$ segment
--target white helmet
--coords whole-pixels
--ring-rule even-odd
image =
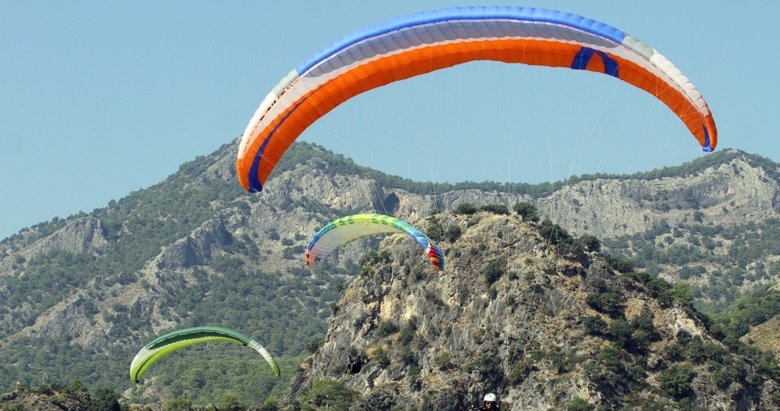
[[[495,394],[491,393],[489,393],[484,396],[484,402],[496,402],[497,398]]]

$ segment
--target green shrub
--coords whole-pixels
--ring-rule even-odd
[[[92,396],[92,400],[88,409],[90,411],[119,411],[121,408],[118,400],[122,397],[118,393],[111,389],[105,388],[100,388]]]
[[[386,264],[390,262],[391,258],[389,252],[385,250],[379,252],[372,250],[367,253],[359,260],[359,264],[361,268],[363,275],[368,275],[372,273],[376,265]]]
[[[601,244],[600,240],[596,237],[592,235],[584,235],[579,237],[576,241],[580,246],[583,250],[590,252],[597,252],[601,250]]]
[[[713,364],[717,364],[711,373],[711,377],[714,384],[722,388],[727,388],[732,382],[744,380],[747,374],[747,371],[743,364],[732,361],[729,361],[725,363],[717,363],[713,362]]]
[[[680,341],[676,341],[668,346],[664,349],[663,355],[666,359],[670,361],[677,362],[682,361],[685,357],[685,347]]]
[[[675,302],[685,307],[692,308],[693,306],[693,293],[686,283],[678,283],[673,286],[672,293]]]
[[[379,323],[377,327],[375,332],[378,337],[385,337],[395,333],[399,331],[397,324],[390,320],[384,320]]]
[[[316,336],[310,340],[309,341],[306,346],[307,351],[312,354],[313,354],[323,345],[324,341],[323,337],[321,336]]]
[[[667,308],[671,306],[673,299],[672,290],[672,286],[665,280],[661,278],[656,278],[648,281],[646,285],[650,293],[651,297],[656,298],[661,306],[662,307]]]
[[[624,364],[623,352],[611,346],[605,346],[596,355],[595,362],[585,365],[585,371],[589,378],[607,395],[613,395],[622,387],[626,386],[631,379]]]
[[[634,272],[635,264],[630,260],[622,256],[614,255],[606,255],[606,259],[611,268],[620,272],[625,273]]]
[[[505,257],[499,257],[501,258],[494,259],[488,262],[484,267],[482,271],[487,284],[489,286],[496,282],[507,270],[507,261]]]
[[[462,202],[457,205],[454,211],[457,214],[469,215],[473,214],[477,212],[477,207],[470,203],[466,202]]]
[[[599,316],[595,315],[586,317],[583,321],[583,326],[587,334],[592,335],[600,336],[605,334],[609,325]]]
[[[494,353],[480,353],[474,365],[479,372],[479,380],[488,385],[496,385],[503,381],[504,377],[504,372],[502,367],[500,358]]]
[[[488,205],[483,205],[480,209],[483,211],[489,212],[495,214],[506,215],[510,214],[510,213],[506,205],[498,204],[486,204]]]
[[[620,294],[608,291],[606,292],[597,292],[586,295],[586,302],[593,308],[598,311],[614,315],[619,313],[622,308],[622,298]]]
[[[400,334],[397,342],[402,346],[407,346],[413,341],[416,334],[415,329],[416,331],[416,321],[411,321],[403,325],[400,330]]]
[[[400,351],[399,356],[399,358],[400,362],[406,365],[415,365],[416,363],[416,358],[413,352],[410,347],[405,347]]]
[[[380,345],[374,351],[372,356],[372,360],[378,364],[382,368],[389,366],[390,360],[386,352],[382,348]]]
[[[440,221],[436,215],[428,217],[427,221],[428,225],[426,234],[431,240],[436,241],[440,241],[445,235],[444,229]]]
[[[589,403],[588,401],[580,397],[575,397],[568,402],[566,406],[566,411],[593,411],[596,409],[594,405]]]
[[[264,401],[261,406],[260,405],[259,411],[278,411],[279,409],[279,405],[278,401],[275,397],[271,396],[268,396]]]
[[[456,225],[452,225],[448,227],[444,233],[444,238],[451,242],[455,242],[461,236],[462,232],[460,227]]]
[[[346,410],[352,404],[353,400],[357,398],[358,394],[337,381],[321,379],[314,382],[313,386],[303,395],[304,408],[308,408],[306,405],[316,407],[315,409],[342,409]]]
[[[166,401],[163,405],[163,411],[189,411],[194,409],[192,401],[188,399],[179,397],[181,398],[176,398]]]
[[[680,364],[672,367],[662,372],[659,379],[661,387],[668,394],[676,398],[684,397],[690,393],[692,388],[691,384],[696,374],[690,364]]]
[[[507,376],[508,383],[511,385],[518,385],[522,383],[530,374],[532,372],[539,369],[535,365],[535,360],[529,357],[519,362],[512,364],[508,375]]]
[[[514,205],[513,209],[516,213],[522,217],[524,221],[535,222],[539,222],[539,217],[535,206],[529,202],[519,202]]]
[[[555,244],[568,243],[572,241],[572,238],[568,232],[557,224],[553,223],[550,219],[544,219],[539,228],[539,232],[542,237],[551,244]]]
[[[443,352],[434,358],[434,365],[441,370],[447,370],[452,367],[451,355],[447,352]]]
[[[635,348],[640,351],[646,351],[651,342],[659,340],[661,336],[660,334],[653,324],[652,320],[653,318],[652,313],[646,306],[642,312],[631,321],[631,325],[634,330],[633,337]]]
[[[623,348],[630,348],[632,344],[632,337],[633,329],[629,323],[622,319],[615,319],[609,326],[607,333],[610,339],[615,342],[618,347]]]

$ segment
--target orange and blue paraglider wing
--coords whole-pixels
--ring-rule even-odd
[[[358,94],[400,80],[475,60],[486,60],[593,71],[617,78],[648,92],[668,106],[684,123],[705,151],[710,151],[717,146],[717,130],[707,103],[685,75],[656,50],[618,29],[594,20],[561,11],[518,7],[460,7],[415,14],[356,32],[327,47],[288,73],[261,103],[244,131],[237,159],[237,174],[244,189],[254,192],[259,191],[284,152],[309,125],[343,102]]]

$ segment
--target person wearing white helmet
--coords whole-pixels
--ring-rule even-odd
[[[478,409],[483,410],[497,410],[498,408],[497,398],[495,394],[493,393],[489,393],[484,396],[482,406]]]

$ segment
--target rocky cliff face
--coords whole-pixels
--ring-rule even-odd
[[[104,237],[100,220],[92,216],[77,216],[61,223],[54,223],[61,226],[51,233],[32,240],[16,251],[13,243],[3,250],[0,260],[0,276],[11,275],[19,272],[19,268],[26,262],[38,256],[59,251],[72,254],[99,254],[105,252],[110,244]],[[33,237],[34,233],[28,232],[27,237]]]
[[[575,234],[591,233],[605,239],[644,233],[663,222],[670,226],[698,220],[711,227],[759,225],[780,217],[778,167],[740,152],[724,152],[720,160],[656,178],[644,176],[581,179],[539,196],[473,189],[443,190],[431,195],[403,189],[312,145],[298,145],[294,161],[279,168],[261,194],[249,195],[239,189],[233,172],[236,143],[181,167],[180,171],[154,187],[134,193],[104,209],[34,226],[0,243],[0,337],[0,347],[8,348],[21,338],[65,340],[77,347],[104,347],[101,356],[121,342],[136,344],[162,330],[196,320],[200,300],[181,302],[194,293],[206,300],[210,292],[198,287],[215,286],[229,269],[272,276],[267,283],[286,291],[276,296],[289,308],[291,318],[326,318],[332,300],[320,295],[325,277],[310,274],[303,266],[304,246],[317,229],[330,220],[353,212],[389,213],[409,221],[422,221],[435,210],[450,210],[463,203],[512,205],[518,201],[531,201],[541,213]],[[357,298],[372,305],[371,316],[362,328],[391,317],[400,326],[433,313],[452,323],[452,331],[437,330],[433,321],[418,331],[431,347],[440,343],[447,347],[425,351],[414,359],[428,376],[438,357],[441,367],[468,359],[459,349],[478,341],[508,368],[520,354],[485,336],[494,333],[503,341],[517,340],[530,345],[532,335],[548,354],[557,336],[541,337],[527,330],[520,334],[487,321],[505,315],[533,319],[564,317],[573,322],[591,310],[560,289],[589,290],[588,279],[601,274],[596,268],[589,276],[558,274],[584,268],[554,260],[521,223],[507,232],[498,221],[490,223],[495,233],[452,250],[453,271],[404,300],[393,297],[391,291],[410,281],[410,276],[425,272],[422,267],[388,268],[378,275],[381,287]],[[328,281],[348,281],[358,273],[357,260],[378,243],[377,238],[353,243],[331,257]],[[513,280],[506,274],[492,287],[485,288],[482,281],[452,275],[474,269],[478,259],[493,258],[506,254]],[[384,347],[385,341],[372,339],[370,329],[355,329],[341,337],[369,355],[372,344]],[[566,385],[561,398],[576,394],[599,401],[599,393],[582,385]],[[462,311],[485,322],[477,334],[459,328]],[[407,381],[408,366],[375,375],[379,382]],[[562,322],[557,326],[561,337],[597,344]],[[518,404],[538,400],[551,392],[528,397],[506,387],[505,397]],[[496,246],[494,240],[509,248],[489,258],[479,248]],[[776,253],[750,257],[768,267],[780,258]],[[468,221],[452,221],[464,230],[463,241],[475,235]],[[724,237],[715,254],[727,255],[734,239]],[[253,324],[259,335],[283,324]],[[475,385],[459,398],[470,398],[486,386]],[[636,307],[654,306],[638,293]],[[535,309],[518,308],[517,301],[533,301]],[[717,265],[708,265],[707,272],[728,271]],[[686,245],[689,237],[684,235],[672,240]],[[280,345],[280,350],[293,350],[296,344]],[[396,309],[407,313],[400,317],[389,314]],[[372,276],[358,279],[356,285],[369,281]],[[421,274],[423,282],[432,280],[430,274]],[[443,392],[446,381],[434,387]],[[776,279],[777,272],[760,280]],[[474,373],[457,375],[459,381]]]
[[[696,341],[748,370],[750,364],[710,337],[697,315],[680,304],[659,302],[644,285],[612,269],[598,254],[580,255],[578,261],[562,256],[540,236],[535,228],[517,217],[482,213],[470,216],[444,214],[438,217],[444,227],[459,227],[463,233],[456,239],[439,243],[447,252],[445,272],[435,273],[416,249],[400,235],[385,239],[377,252],[386,256],[363,268],[363,273],[346,288],[328,321],[328,333],[320,350],[305,362],[293,382],[290,400],[323,406],[328,402],[309,393],[321,381],[336,381],[355,393],[351,400],[351,409],[465,409],[477,404],[486,391],[500,394],[502,409],[563,409],[573,401],[583,401],[610,409],[651,404],[663,408],[678,408],[680,401],[711,410],[766,409],[777,407],[769,395],[778,387],[771,380],[759,389],[747,382],[756,377],[748,375],[726,382],[719,380],[712,366],[674,353]],[[668,377],[678,370],[687,370],[684,387],[673,386]],[[619,297],[613,311],[595,301],[607,295]],[[366,362],[358,372],[348,371],[346,365],[358,357]],[[628,326],[624,339],[615,337],[617,328]]]
[[[737,157],[728,163],[716,165],[692,176],[668,177],[650,180],[634,179],[600,179],[567,185],[546,198],[540,199],[536,204],[549,217],[574,233],[589,233],[601,238],[608,238],[647,231],[662,221],[673,226],[694,221],[694,213],[700,212],[702,221],[720,225],[743,225],[750,221],[762,221],[780,216],[780,184],[762,168],[755,167],[745,157]]]

